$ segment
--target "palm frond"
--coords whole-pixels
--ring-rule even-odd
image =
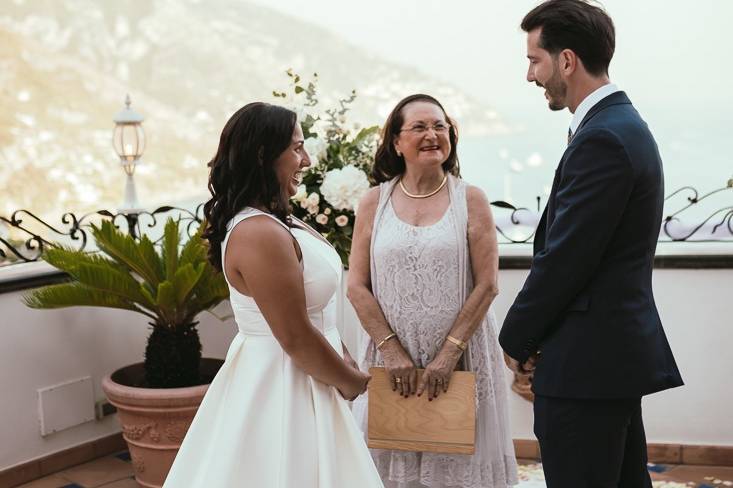
[[[218,271],[206,262],[206,267],[201,277],[192,291],[191,295],[186,302],[186,314],[192,318],[203,310],[207,310],[211,308],[229,297],[229,289],[222,273]]]
[[[205,241],[201,237],[201,236],[205,223],[202,223],[195,234],[188,240],[181,251],[179,259],[179,265],[194,264],[207,260],[207,246]]]
[[[24,298],[27,306],[37,308],[55,308],[77,306],[95,306],[124,309],[144,314],[163,326],[174,327],[192,322],[201,311],[210,309],[228,297],[228,288],[223,276],[207,261],[207,244],[201,237],[203,226],[181,247],[180,222],[168,219],[160,249],[145,235],[139,241],[120,231],[108,220],[98,226],[92,225],[92,232],[101,253],[91,254],[64,247],[51,248],[43,255],[46,261],[69,274],[75,282],[49,286],[30,292]]]
[[[164,281],[158,284],[156,296],[156,303],[162,316],[172,324],[175,323],[176,313],[176,291],[171,281]]]
[[[162,243],[162,260],[165,272],[165,279],[171,280],[176,272],[178,266],[179,256],[178,254],[180,241],[179,226],[178,222],[171,218],[169,218],[166,223]]]
[[[138,249],[140,258],[145,264],[146,268],[150,269],[157,281],[150,280],[152,284],[165,280],[164,267],[161,258],[156,251],[154,243],[145,235],[143,235],[138,244]]]
[[[162,280],[162,266],[151,241],[144,235],[138,244],[132,236],[122,234],[110,221],[103,221],[100,227],[92,225],[92,232],[99,248],[115,260],[126,265],[137,273],[145,280],[156,286]]]
[[[67,247],[60,246],[48,248],[44,253],[43,259],[53,266],[74,276],[78,267],[83,264],[103,266],[124,273],[129,272],[129,268],[119,262],[109,259],[98,253],[88,253]]]
[[[183,306],[190,293],[200,279],[205,268],[205,263],[200,263],[196,268],[191,264],[187,264],[179,268],[171,281],[176,292],[176,306]]]
[[[88,306],[114,308],[135,311],[156,320],[155,316],[137,307],[132,303],[117,296],[94,290],[78,282],[73,282],[47,286],[30,292],[23,297],[24,303],[31,308],[46,309],[62,308],[76,306]]]
[[[90,264],[80,264],[77,268],[74,276],[81,283],[97,291],[115,295],[127,301],[137,303],[149,309],[153,309],[155,305],[152,301],[141,292],[140,283],[134,279],[132,275],[115,269],[100,265]]]

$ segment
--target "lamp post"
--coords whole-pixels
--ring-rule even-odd
[[[130,107],[131,101],[128,93],[125,102],[125,106],[114,118],[115,125],[113,133],[113,146],[120,159],[121,165],[126,175],[126,180],[124,198],[120,211],[128,221],[128,229],[131,235],[136,236],[137,217],[142,211],[138,202],[133,175],[137,164],[145,148],[145,137],[142,125],[144,117]]]

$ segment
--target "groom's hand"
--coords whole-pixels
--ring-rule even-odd
[[[504,357],[504,360],[506,365],[512,372],[516,373],[520,373],[520,366],[517,360],[516,360],[510,356],[505,352],[503,353]]]
[[[528,359],[524,364],[520,365],[520,374],[530,374],[534,372],[539,356],[539,352],[532,355]]]
[[[505,363],[509,369],[515,373],[525,375],[533,373],[536,367],[537,362],[538,358],[538,354],[533,354],[525,363],[521,364],[518,361],[511,357],[504,351],[504,357]]]

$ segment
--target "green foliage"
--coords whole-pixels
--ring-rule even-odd
[[[167,219],[160,250],[145,236],[138,240],[116,228],[111,221],[103,221],[100,226],[92,225],[92,234],[103,255],[87,253],[62,247],[51,248],[44,253],[43,259],[57,268],[68,273],[72,279],[71,283],[49,286],[31,291],[24,298],[26,304],[33,308],[55,308],[75,306],[96,306],[126,309],[141,313],[153,320],[155,325],[173,329],[190,324],[198,313],[211,308],[228,297],[228,289],[222,275],[207,262],[206,244],[201,237],[200,229],[182,247],[178,221]]]
[[[210,309],[228,297],[228,287],[222,275],[208,262],[206,244],[201,235],[203,224],[182,247],[179,222],[168,218],[158,253],[155,245],[145,236],[138,240],[120,231],[109,221],[103,222],[99,227],[92,225],[92,234],[103,255],[86,253],[61,246],[47,250],[43,257],[48,263],[69,274],[71,282],[43,287],[32,291],[24,296],[25,305],[33,308],[48,309],[78,306],[106,307],[134,311],[150,318],[153,329],[145,349],[145,382],[141,386],[165,388],[190,386],[200,384],[199,367],[202,352],[194,318],[201,312]]]
[[[337,107],[329,108],[323,111],[323,116],[313,111],[319,103],[316,86],[317,74],[313,74],[313,80],[306,83],[293,70],[288,70],[287,74],[291,81],[292,96],[285,92],[273,92],[274,96],[281,99],[298,113],[307,146],[311,142],[315,142],[315,146],[321,148],[317,154],[311,154],[312,165],[304,174],[300,190],[293,200],[293,214],[322,234],[337,250],[344,265],[348,265],[348,257],[350,252],[355,213],[352,209],[337,209],[326,200],[321,191],[324,178],[329,171],[339,170],[347,166],[354,166],[366,175],[370,175],[374,156],[379,140],[380,130],[378,126],[351,129],[346,127],[347,115],[356,99],[356,92],[352,91],[349,96],[338,100]],[[319,196],[318,204],[309,204],[305,199],[314,193]]]

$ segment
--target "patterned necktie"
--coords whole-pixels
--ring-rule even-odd
[[[568,128],[567,139],[567,144],[569,145],[572,139],[573,135],[573,133],[570,127]]]

